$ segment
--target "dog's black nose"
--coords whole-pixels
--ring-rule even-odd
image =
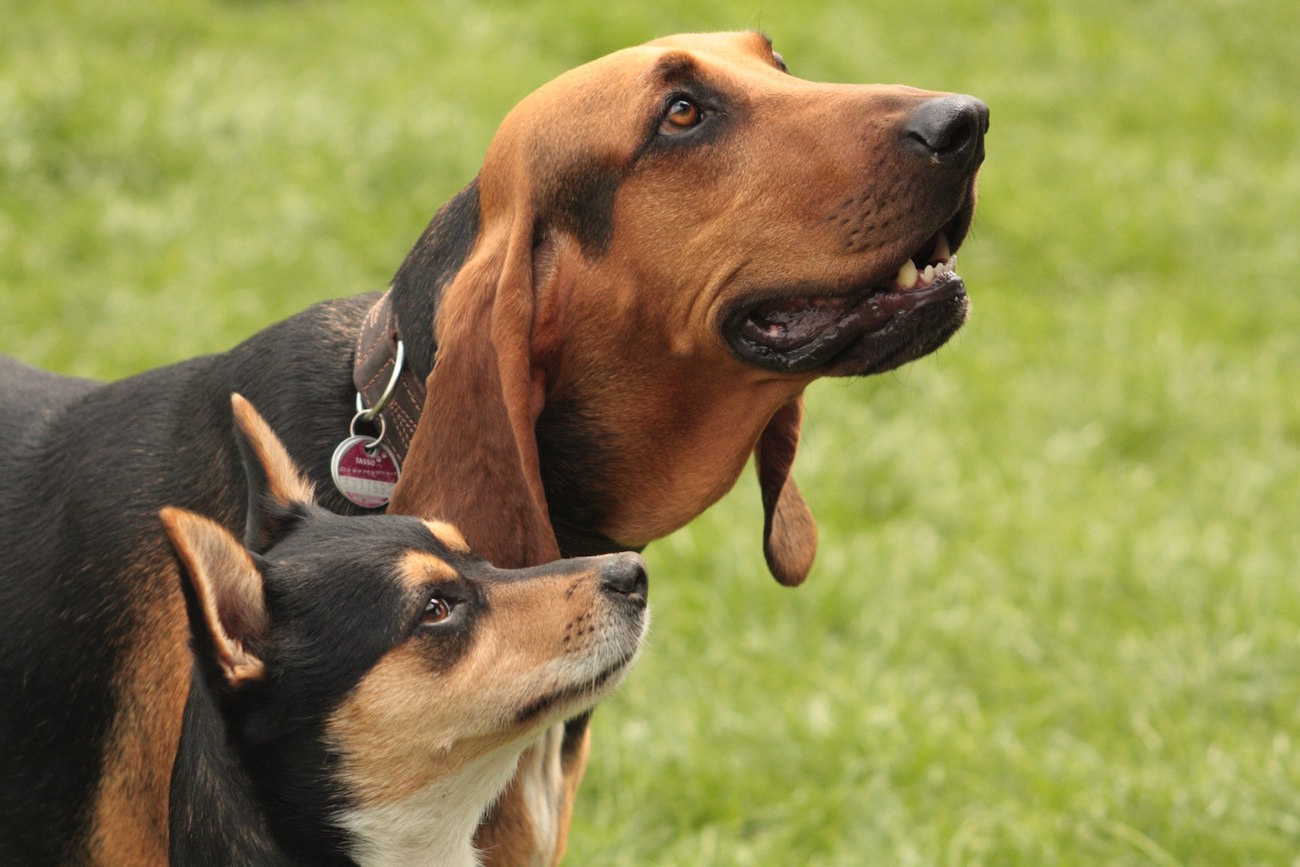
[[[942,164],[961,169],[971,169],[979,165],[984,156],[983,139],[989,124],[989,107],[977,98],[965,95],[955,95],[928,100],[911,111],[904,124],[905,141],[916,151]]]
[[[648,581],[644,561],[640,555],[628,552],[619,555],[601,569],[601,583],[606,590],[623,595],[632,596],[638,595],[645,599],[648,591]]]

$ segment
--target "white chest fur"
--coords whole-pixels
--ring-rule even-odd
[[[473,759],[455,772],[441,777],[426,787],[399,801],[354,809],[340,817],[340,824],[354,835],[357,843],[351,856],[363,867],[476,867],[478,855],[472,844],[472,836],[485,810],[484,805],[494,802],[510,780],[516,766],[519,750],[518,745],[509,745]]]

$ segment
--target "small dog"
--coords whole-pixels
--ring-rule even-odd
[[[176,507],[162,509],[162,522],[178,557],[196,661],[172,778],[169,809],[172,865],[429,865],[463,867],[477,863],[471,837],[480,818],[510,780],[522,750],[549,724],[588,710],[622,678],[636,654],[647,623],[647,581],[641,558],[634,553],[566,560],[528,569],[500,571],[472,554],[451,525],[394,516],[342,517],[315,504],[312,489],[252,405],[237,395],[231,400],[249,485],[247,529],[242,543],[216,521]]]

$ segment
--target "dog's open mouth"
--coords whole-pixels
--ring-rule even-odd
[[[723,331],[734,351],[745,360],[767,369],[796,373],[827,367],[829,375],[862,375],[891,369],[936,349],[960,327],[968,309],[964,283],[956,272],[956,243],[949,239],[951,225],[936,232],[901,264],[892,279],[830,294],[792,294],[743,306],[728,317]]]

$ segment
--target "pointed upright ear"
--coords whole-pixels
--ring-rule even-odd
[[[211,520],[181,509],[166,507],[159,512],[166,532],[180,562],[183,588],[196,649],[200,657],[213,661],[227,684],[235,688],[264,677],[265,666],[256,649],[268,636],[269,626],[262,575],[253,557],[228,530]]]
[[[533,368],[532,337],[534,312],[531,214],[519,213],[485,227],[467,261],[443,290],[436,323],[437,358],[427,381],[425,404],[388,512],[444,519],[458,526],[475,552],[502,568],[529,566],[558,559],[559,553],[547,510],[534,431],[544,400],[544,380]]]
[[[791,473],[799,441],[802,412],[802,396],[779,408],[766,426],[755,448],[755,459],[764,510],[764,554],[770,570],[778,582],[786,586],[797,586],[805,580],[812,565],[817,546],[817,528],[810,509],[800,493]]]
[[[248,496],[244,543],[251,551],[264,552],[269,548],[286,520],[291,517],[293,504],[315,504],[314,489],[299,470],[276,435],[250,402],[237,393],[232,393],[231,400],[236,439],[247,478]]]

